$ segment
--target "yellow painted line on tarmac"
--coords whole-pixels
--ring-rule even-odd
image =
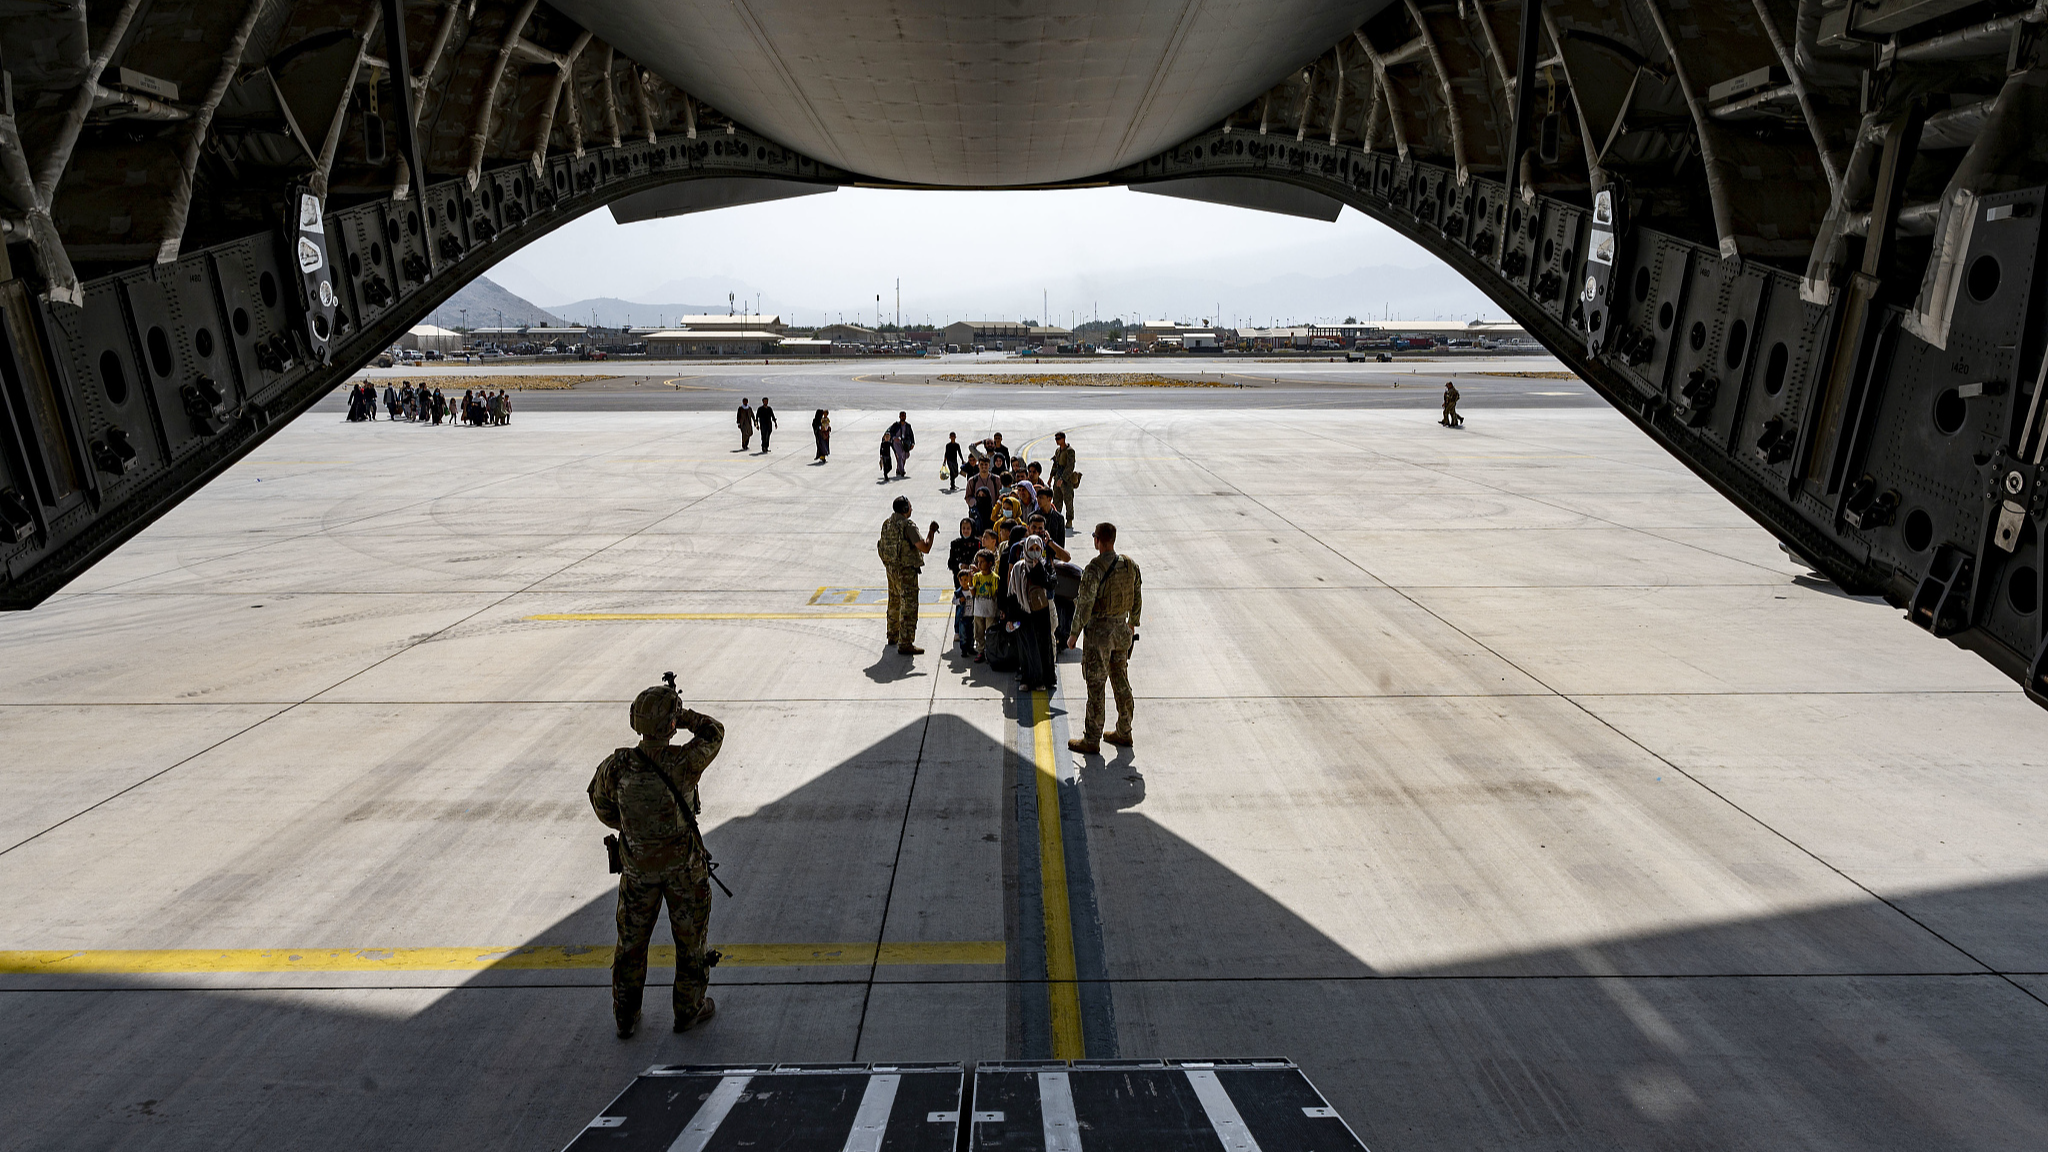
[[[1042,909],[1054,1059],[1081,1059],[1086,1057],[1079,999],[1078,973],[1068,892],[1049,694],[1042,691],[1032,693],[1033,753],[1035,762]]]
[[[166,975],[226,973],[320,973],[519,970],[544,971],[609,968],[615,951],[612,945],[529,945],[503,948],[276,949],[54,950],[0,952],[0,975]],[[920,942],[789,944],[720,943],[713,946],[723,953],[721,967],[788,967],[838,965],[1002,965],[1007,960],[1003,941]],[[675,947],[661,944],[650,949],[650,965],[674,967]]]
[[[732,613],[555,613],[530,615],[522,618],[529,621],[663,621],[771,620],[861,620],[886,619],[886,613],[798,613],[794,612]]]

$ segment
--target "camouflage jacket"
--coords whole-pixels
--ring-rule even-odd
[[[1142,607],[1142,578],[1138,566],[1129,557],[1114,553],[1099,554],[1085,568],[1077,594],[1074,619],[1084,628],[1099,623],[1126,621],[1133,628],[1139,627]]]
[[[877,546],[879,555],[886,568],[900,570],[905,569],[916,570],[923,568],[924,556],[917,545],[923,542],[915,524],[908,515],[893,513],[882,527]]]
[[[707,853],[701,838],[678,808],[675,797],[634,748],[620,748],[599,764],[588,789],[592,808],[602,823],[622,833],[626,870],[636,873],[659,873],[683,866],[692,880],[707,876]],[[682,746],[669,745],[650,753],[683,798],[695,808],[699,779],[721,749],[724,731],[720,722],[686,709],[678,715],[678,725],[691,731],[694,738]]]
[[[1066,475],[1075,470],[1076,458],[1075,450],[1070,446],[1062,446],[1055,450],[1052,459],[1052,465],[1050,478],[1056,485],[1062,481]]]

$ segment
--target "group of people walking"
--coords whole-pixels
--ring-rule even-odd
[[[466,390],[459,402],[450,402],[440,389],[403,381],[396,389],[387,383],[381,400],[390,420],[430,424],[436,426],[458,422],[475,426],[509,424],[511,408],[509,394],[504,390]],[[374,383],[363,382],[351,387],[347,415],[348,422],[376,421],[380,398]]]
[[[946,477],[955,488],[961,471],[971,469],[965,498],[967,509],[947,554],[957,655],[1000,671],[1016,670],[1018,691],[1055,691],[1059,653],[1080,645],[1090,702],[1083,734],[1069,742],[1074,750],[1095,754],[1101,742],[1129,745],[1133,710],[1126,665],[1141,611],[1141,577],[1136,563],[1116,551],[1117,527],[1107,522],[1096,525],[1089,540],[1096,555],[1082,568],[1068,549],[1074,486],[1079,480],[1074,451],[1060,432],[1050,478],[1040,464],[1013,456],[998,434],[962,447],[956,434],[949,435]],[[903,656],[923,654],[915,643],[921,570],[940,530],[935,520],[920,534],[909,497],[897,497],[877,543],[889,584],[888,641]],[[1104,730],[1105,688],[1114,689],[1119,721],[1116,729]],[[900,412],[898,423],[908,429],[907,416]]]

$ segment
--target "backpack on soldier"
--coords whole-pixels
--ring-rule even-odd
[[[886,567],[893,569],[901,566],[903,562],[902,554],[905,543],[903,532],[892,516],[883,526],[877,545],[879,557]]]

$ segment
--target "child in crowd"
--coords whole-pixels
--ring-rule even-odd
[[[963,573],[963,585],[972,595],[971,609],[973,618],[975,662],[984,662],[987,654],[986,633],[995,616],[999,578],[995,570],[996,555],[992,550],[985,548],[977,553],[973,569]]]

